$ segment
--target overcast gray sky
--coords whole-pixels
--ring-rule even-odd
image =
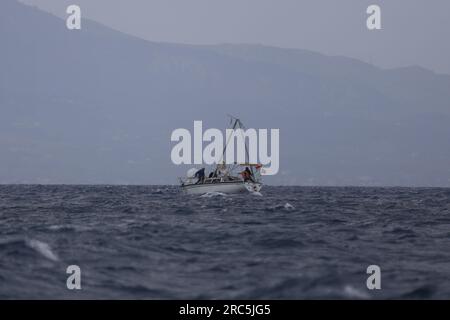
[[[79,4],[82,9],[82,16],[96,21],[121,31],[146,39],[154,41],[199,44],[234,43],[254,43],[284,47],[308,49],[330,55],[340,55],[357,58],[382,67],[398,67],[410,65],[419,65],[437,72],[450,74],[450,0],[444,0],[296,0],[20,0],[25,3],[32,4],[60,16],[65,16],[65,8],[70,4]],[[382,10],[382,30],[369,31],[366,27],[366,10],[369,4],[379,4]]]

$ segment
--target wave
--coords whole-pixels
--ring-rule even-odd
[[[289,202],[285,203],[284,207],[283,205],[284,209],[285,209],[289,211],[291,210],[295,210],[295,207],[289,203],[287,203]]]
[[[30,239],[17,236],[15,237],[7,237],[0,240],[0,247],[11,248],[11,246],[16,245],[20,247],[27,247],[35,251],[44,257],[52,261],[59,261],[58,256],[53,252],[48,244],[44,242],[34,239]]]
[[[51,231],[72,231],[79,232],[88,231],[92,230],[92,228],[84,226],[74,225],[67,224],[64,224],[60,225],[49,225],[47,229]]]
[[[266,208],[265,210],[269,212],[286,211],[294,211],[296,208],[291,204],[287,202],[284,205],[280,204],[267,207]]]
[[[345,286],[343,291],[344,295],[344,297],[352,299],[370,299],[370,296],[366,293],[352,286],[348,285],[346,286]]]
[[[200,196],[203,198],[208,198],[220,196],[222,197],[226,197],[227,195],[225,193],[217,192],[208,192]]]
[[[50,246],[46,243],[38,240],[32,239],[25,239],[25,244],[29,247],[33,249],[46,258],[52,261],[59,261],[59,259],[55,253],[51,250]]]

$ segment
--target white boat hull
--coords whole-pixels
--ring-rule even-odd
[[[249,188],[249,184],[242,181],[235,181],[231,182],[210,183],[200,184],[193,184],[185,185],[181,186],[182,190],[188,194],[204,194],[209,192],[232,193],[242,193],[246,192],[253,191],[253,188]],[[257,191],[261,190],[261,184],[253,184],[251,185],[257,185]]]

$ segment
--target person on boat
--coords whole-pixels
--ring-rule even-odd
[[[217,169],[213,171],[211,171],[211,172],[208,177],[208,178],[213,179],[218,177],[217,170]]]
[[[226,166],[225,163],[222,163],[218,165],[216,169],[217,175],[219,177],[224,177],[228,175],[228,171]]]
[[[246,167],[245,171],[247,172],[247,175],[252,182],[254,182],[253,172],[248,168],[250,167]]]
[[[244,180],[244,182],[249,181],[254,182],[252,175],[253,177],[253,175],[249,168],[247,166],[244,171],[241,172],[241,174]]]
[[[205,168],[203,168],[201,169],[196,172],[194,177],[198,179],[196,183],[196,184],[203,183],[205,179]]]

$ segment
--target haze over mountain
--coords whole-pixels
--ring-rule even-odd
[[[68,31],[64,20],[12,0],[1,0],[0,6],[0,183],[96,183],[171,184],[191,166],[174,166],[170,159],[170,133],[177,128],[192,128],[194,120],[203,120],[205,128],[225,128],[228,124],[226,114],[238,115],[249,128],[280,128],[280,173],[266,180],[274,184],[328,185],[369,185],[450,186],[450,76],[437,74],[422,68],[414,67],[386,70],[352,59],[326,56],[309,51],[240,44],[200,46],[150,42],[117,32],[93,22],[84,20],[81,31]]]

